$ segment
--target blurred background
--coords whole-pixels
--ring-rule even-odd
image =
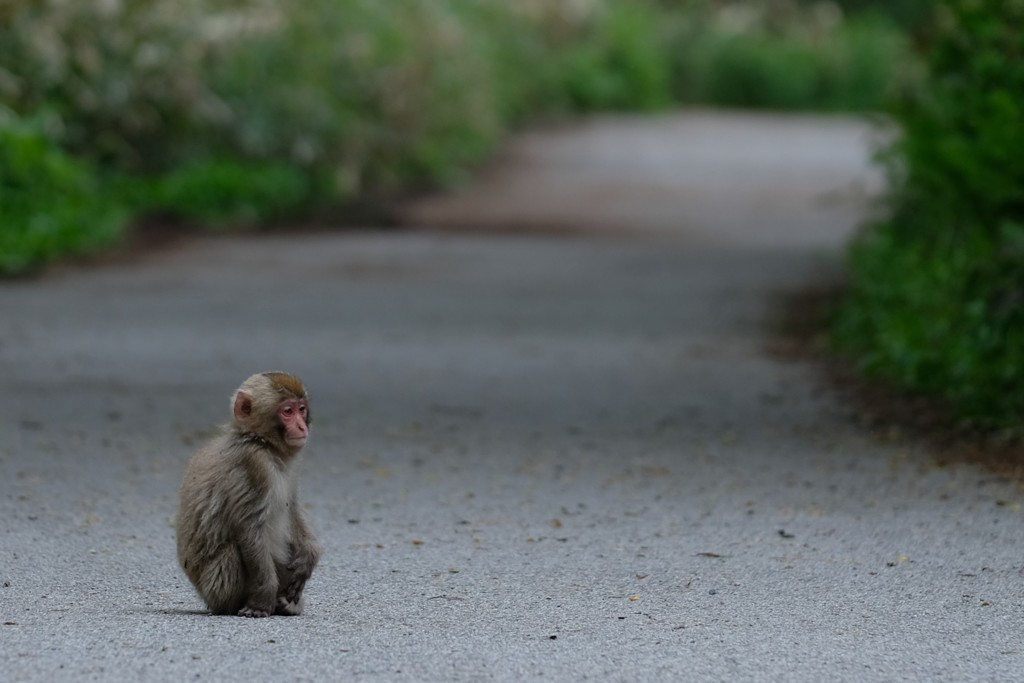
[[[0,150],[4,187],[0,269],[11,274],[58,256],[116,240],[135,219],[162,215],[219,230],[301,218],[314,209],[369,201],[454,180],[489,153],[508,130],[530,123],[598,111],[647,111],[688,104],[822,111],[879,111],[890,96],[921,81],[921,67],[915,47],[928,40],[931,3],[924,0],[819,2],[784,0],[732,2],[698,0],[312,0],[297,7],[282,0],[16,0],[0,4]]]
[[[7,0],[0,4],[0,274],[29,275],[51,261],[117,244],[147,225],[224,231],[306,223],[351,223],[357,207],[384,206],[396,196],[457,183],[515,128],[602,111],[653,111],[692,105],[811,112],[883,113],[904,132],[883,159],[890,176],[889,214],[865,230],[851,250],[849,291],[833,318],[833,342],[864,370],[949,399],[969,423],[1012,432],[1024,414],[1024,115],[1024,11],[1021,4],[987,0],[557,0],[308,0],[298,5],[280,0]]]

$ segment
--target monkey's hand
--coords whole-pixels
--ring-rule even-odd
[[[247,606],[238,611],[238,616],[250,618],[261,618],[270,616],[270,612],[266,610],[246,605]]]
[[[279,602],[283,600],[286,603],[298,604],[301,600],[304,587],[319,559],[320,549],[313,539],[307,539],[305,543],[297,543],[291,546],[291,560],[283,569],[279,569],[278,574],[280,585],[277,595]]]
[[[306,581],[306,577],[295,574],[292,579],[281,591],[279,595],[279,601],[282,599],[289,603],[298,603],[301,599]]]

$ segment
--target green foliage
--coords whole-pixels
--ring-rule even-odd
[[[905,133],[889,155],[893,179],[892,218],[872,227],[852,252],[853,285],[849,297],[838,316],[834,337],[839,345],[855,356],[866,371],[895,379],[912,388],[941,395],[958,407],[967,421],[988,427],[1020,429],[1024,410],[1024,126],[1024,32],[1024,3],[992,0],[958,0],[950,5],[929,58],[930,75],[924,87],[905,96],[895,113]]]
[[[945,231],[987,230],[995,236],[1004,217],[1019,217],[1024,207],[1024,67],[1024,3],[958,0],[943,20],[943,30],[930,55],[931,77],[926,88],[903,101],[897,113],[905,128],[905,137],[898,151],[905,160],[903,187],[906,202],[917,210],[934,211],[933,197],[940,198],[941,214],[953,213]]]
[[[888,21],[872,17],[844,20],[838,13],[807,13],[793,8],[787,13],[750,5],[727,5],[680,26],[674,38],[676,98],[682,101],[720,104],[729,106],[822,111],[845,110],[869,111],[879,109],[887,98],[915,79],[917,66],[904,36]]]
[[[936,7],[940,4],[942,0],[837,0],[837,4],[845,12],[852,14],[866,14],[886,17],[893,21],[903,29],[913,34],[921,33],[928,28]]]
[[[188,139],[220,116],[217,98],[204,84],[203,70],[220,37],[204,20],[204,9],[201,0],[164,1],[122,0],[115,2],[64,2],[60,0],[11,0],[0,7],[0,103],[26,118],[43,109],[60,121],[60,146],[76,155],[87,157],[97,163],[133,171],[165,167]]]
[[[834,12],[801,11],[795,0],[714,2],[698,0],[431,0],[308,0],[299,4],[280,0],[9,0],[0,4],[0,104],[23,122],[47,111],[49,155],[69,155],[102,198],[96,205],[127,207],[135,216],[151,211],[170,212],[209,226],[256,225],[316,202],[363,200],[424,185],[449,182],[486,155],[511,127],[538,117],[604,110],[655,109],[676,99],[733,105],[814,108],[873,108],[885,90],[901,79],[902,46],[888,26],[851,25]],[[82,242],[108,239],[107,222],[81,220]],[[7,270],[38,258],[6,251]],[[41,201],[41,216],[54,216],[61,208]]]
[[[280,29],[246,37],[228,57],[214,64],[208,81],[232,114],[231,141],[235,153],[311,167],[334,180],[336,193],[344,198],[354,193],[399,187],[409,183],[444,176],[480,157],[498,137],[500,122],[485,59],[481,59],[469,35],[473,31],[450,3],[425,3],[409,0],[382,3],[369,0],[312,0],[293,10]]]
[[[251,226],[296,209],[304,204],[310,196],[310,187],[307,177],[292,166],[267,164],[257,165],[243,165],[230,160],[212,160],[178,168],[160,177],[151,184],[149,197],[141,205],[153,210],[164,210],[207,226],[240,227]]]
[[[593,21],[581,42],[565,53],[560,62],[562,85],[572,109],[578,111],[609,110],[643,110],[664,107],[671,101],[671,75],[668,61],[665,57],[658,24],[658,16],[641,6],[612,4],[600,21]]]
[[[0,273],[21,272],[35,268],[60,255],[84,252],[110,243],[120,236],[124,225],[124,210],[103,197],[93,169],[59,149],[47,136],[41,120],[22,121],[0,109]]]
[[[894,225],[879,226],[852,250],[851,264],[857,280],[837,320],[833,335],[840,348],[854,354],[863,372],[888,377],[911,389],[941,396],[953,404],[970,424],[992,428],[1018,427],[1024,411],[1024,294],[1020,275],[1024,269],[1024,249],[1005,251],[979,231],[953,245],[905,243],[895,236]],[[1006,232],[1024,246],[1022,226],[1007,224]]]

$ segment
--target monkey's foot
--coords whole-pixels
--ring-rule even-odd
[[[299,600],[292,601],[283,596],[279,596],[277,599],[277,603],[274,614],[286,616],[297,616],[301,614],[303,606],[303,603],[300,596]]]
[[[238,611],[238,616],[250,618],[261,618],[270,616],[270,612],[260,609],[247,606]]]

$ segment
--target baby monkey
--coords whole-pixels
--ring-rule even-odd
[[[282,372],[267,372],[250,376],[232,396],[233,422],[189,460],[180,492],[180,506],[177,522],[177,547],[179,563],[213,614],[234,614],[247,617],[301,614],[303,589],[319,559],[320,549],[299,506],[297,495],[297,468],[300,451],[308,438],[311,419],[307,393],[299,379]]]

